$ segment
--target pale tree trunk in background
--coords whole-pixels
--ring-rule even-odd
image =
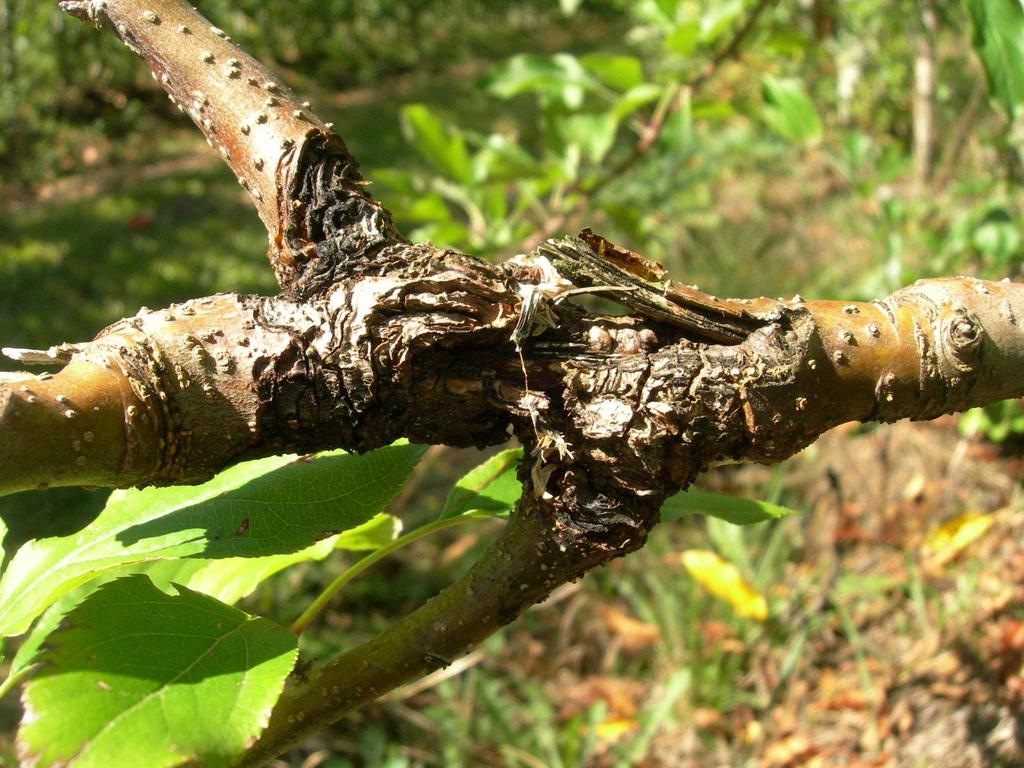
[[[917,50],[914,64],[913,105],[913,142],[914,182],[917,190],[924,190],[931,175],[934,140],[934,108],[936,65],[936,49],[937,16],[933,0],[921,0],[920,11],[920,28],[918,33]]]

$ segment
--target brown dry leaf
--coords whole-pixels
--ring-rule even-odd
[[[639,620],[622,611],[607,605],[599,605],[599,613],[608,630],[620,640],[624,650],[631,652],[642,651],[658,643],[661,638],[661,632],[657,625]]]
[[[709,644],[714,644],[733,637],[733,631],[731,627],[723,622],[712,620],[701,622],[699,629],[700,635],[703,641]]]
[[[926,480],[925,475],[921,472],[916,472],[907,483],[902,494],[902,498],[910,500],[917,500],[923,497],[926,485]]]
[[[809,739],[805,735],[795,734],[771,743],[765,748],[763,758],[763,765],[781,768],[804,765],[817,751]]]
[[[1024,648],[1024,622],[1017,620],[1008,620],[999,625],[999,630],[1000,652],[1007,653],[1021,652]]]
[[[698,708],[694,710],[692,717],[693,722],[699,729],[709,729],[718,725],[721,721],[721,713],[714,709],[706,708]]]
[[[634,718],[639,709],[638,703],[646,693],[646,686],[632,679],[603,676],[592,676],[574,683],[559,685],[560,717],[567,720],[602,700],[606,705],[609,719],[618,720],[626,720]]]
[[[818,710],[840,710],[845,709],[862,710],[868,707],[870,703],[869,698],[861,687],[855,682],[856,678],[845,675],[837,675],[833,669],[827,668],[822,671],[818,684],[819,698],[813,705]]]

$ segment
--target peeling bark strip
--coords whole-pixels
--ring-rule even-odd
[[[0,376],[0,493],[60,485],[123,486],[196,483],[245,458],[337,448],[369,450],[404,436],[419,442],[488,446],[516,435],[528,450],[520,473],[525,492],[508,530],[465,578],[382,636],[337,658],[283,699],[245,765],[260,764],[355,707],[466,651],[562,583],[643,545],[664,501],[716,460],[779,462],[831,427],[848,420],[924,419],[1024,393],[1024,286],[962,278],[923,281],[874,303],[719,299],[669,281],[662,268],[587,231],[497,266],[427,244],[409,244],[396,233],[389,213],[371,198],[344,143],[276,78],[180,0],[67,0],[62,8],[113,32],[144,59],[176,103],[191,116],[249,191],[270,234],[270,259],[284,291],[279,297],[219,295],[137,315],[106,328],[92,342],[54,347],[54,354],[6,350],[24,364],[63,364],[56,374]],[[570,300],[580,292],[601,292],[633,312],[614,317],[589,314]]]

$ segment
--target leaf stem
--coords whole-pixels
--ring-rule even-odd
[[[333,580],[293,623],[290,628],[294,634],[299,635],[306,629],[335,595],[352,580],[378,562],[394,552],[414,542],[440,531],[455,527],[468,522],[500,519],[489,513],[476,511],[463,514],[456,517],[441,519],[418,528],[398,538],[356,562]]]

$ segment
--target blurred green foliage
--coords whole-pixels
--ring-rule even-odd
[[[535,32],[540,24],[558,11],[546,0],[290,0],[281,3],[256,0],[205,0],[199,10],[232,32],[233,37],[257,57],[274,62],[295,77],[310,77],[326,90],[371,85],[386,77],[409,72],[443,72],[452,65],[497,50],[507,50],[510,41]],[[74,166],[76,142],[89,132],[115,142],[159,117],[170,118],[172,111],[133,56],[87,26],[57,11],[56,3],[31,0],[1,0],[0,13],[0,180],[38,182],[56,169],[65,171]]]

